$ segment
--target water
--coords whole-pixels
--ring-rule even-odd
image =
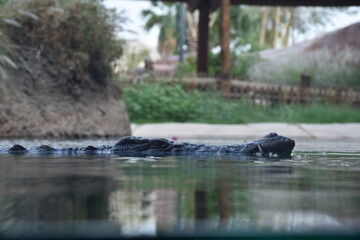
[[[205,158],[193,157],[150,157],[88,156],[46,156],[0,155],[0,235],[10,237],[60,233],[67,236],[77,234],[89,236],[136,236],[140,235],[155,236],[165,235],[220,234],[234,233],[239,234],[295,234],[322,233],[347,234],[360,230],[360,162],[359,141],[317,141],[298,141],[292,159],[271,160],[260,158],[245,158],[210,156]],[[51,142],[53,146],[76,145],[72,142]],[[24,141],[19,141],[26,146],[43,144]],[[11,145],[11,141],[1,141],[0,147]],[[93,141],[93,145],[101,145],[105,142]],[[76,143],[83,146],[90,142]]]

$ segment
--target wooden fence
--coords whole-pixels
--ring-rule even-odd
[[[244,82],[246,81],[231,80],[229,88],[224,95],[231,99],[243,99],[241,98],[251,99],[254,103],[266,105],[271,104],[307,104],[315,102],[325,102],[333,104],[351,104],[356,107],[360,107],[360,91],[352,88],[319,87],[306,87],[282,85],[276,85]],[[191,87],[202,91],[211,90],[221,90],[220,84],[217,84],[214,79],[210,80],[189,78],[182,80],[189,83]]]
[[[249,81],[231,80],[229,82],[225,92],[217,78],[213,77],[188,77],[184,78],[166,77],[162,77],[161,80],[171,83],[186,83],[186,86],[191,89],[196,89],[200,91],[222,91],[224,97],[235,100],[238,99],[246,99],[250,100],[255,104],[267,105],[282,104],[308,104],[316,102],[335,104],[349,104],[357,108],[360,108],[360,90],[347,87],[323,87],[301,86],[279,85],[248,82]],[[134,78],[127,78],[127,83],[134,82]],[[151,79],[147,78],[147,81],[157,81],[158,77]],[[142,79],[136,78],[137,81]]]

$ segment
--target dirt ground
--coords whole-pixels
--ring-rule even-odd
[[[29,49],[23,49],[17,53],[19,69],[11,70],[8,77],[0,80],[0,138],[40,138],[63,137],[70,138],[93,137],[118,137],[131,134],[130,124],[125,104],[121,99],[120,89],[114,84],[110,78],[96,81],[88,73],[80,80],[78,73],[74,72],[71,65],[64,63],[60,64],[56,57]]]

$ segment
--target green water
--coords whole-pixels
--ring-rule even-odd
[[[246,158],[209,156],[205,158],[193,157],[148,157],[144,158],[111,156],[48,156],[0,155],[0,236],[14,237],[49,232],[98,234],[102,236],[173,235],[244,233],[268,234],[347,233],[357,232],[360,228],[360,153],[356,151],[359,143],[350,141],[341,143],[333,141],[322,143],[305,141],[299,142],[291,159],[271,160],[260,158]]]

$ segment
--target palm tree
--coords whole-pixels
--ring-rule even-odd
[[[158,38],[158,49],[159,53],[163,58],[173,54],[176,48],[176,4],[157,2],[152,1],[151,3],[153,8],[155,8],[155,12],[153,9],[146,9],[142,11],[142,15],[146,22],[143,28],[147,31],[151,30],[153,27],[158,26],[160,30]],[[160,14],[157,12],[161,12]]]

